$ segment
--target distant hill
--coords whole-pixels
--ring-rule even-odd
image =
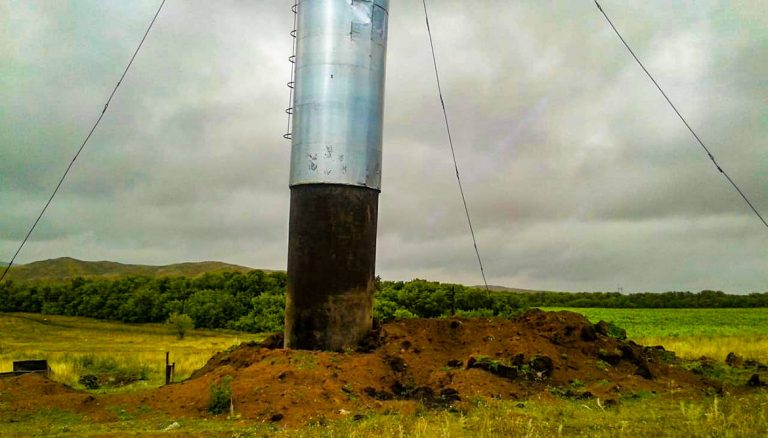
[[[54,281],[82,277],[110,278],[123,276],[136,275],[153,277],[158,276],[186,276],[191,277],[210,272],[235,271],[244,272],[253,270],[253,268],[213,261],[181,263],[161,266],[125,264],[108,261],[84,261],[68,257],[58,258],[34,262],[22,265],[17,265],[11,268],[7,278],[18,282],[33,281]]]
[[[133,275],[155,277],[167,276],[172,277],[178,276],[193,277],[208,273],[228,271],[246,272],[256,269],[248,267],[215,261],[194,262],[180,263],[159,266],[151,265],[126,264],[109,261],[84,261],[69,257],[54,258],[20,265],[14,265],[10,270],[7,278],[17,282],[40,281],[62,281],[78,277],[91,278],[113,278]],[[507,287],[495,285],[489,285],[490,290],[496,292],[531,293],[540,291]],[[471,286],[480,289],[485,289],[483,285]],[[0,262],[0,266],[4,266],[8,263]]]

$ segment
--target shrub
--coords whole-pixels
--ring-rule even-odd
[[[194,328],[194,323],[193,319],[189,316],[185,314],[174,313],[169,316],[168,323],[170,325],[174,333],[177,335],[178,339],[183,339],[188,330]]]
[[[377,321],[389,321],[393,319],[395,313],[398,309],[398,304],[389,300],[385,299],[374,299],[373,316]]]
[[[232,392],[230,384],[232,377],[230,376],[225,376],[222,380],[220,384],[213,384],[210,388],[210,398],[208,410],[211,413],[216,415],[224,413],[229,410],[232,396]]]
[[[284,295],[267,293],[257,296],[251,300],[252,305],[252,309],[248,314],[229,324],[229,328],[245,331],[254,332],[281,332],[284,328],[284,317],[285,299]]]
[[[101,386],[119,387],[139,381],[144,381],[149,379],[150,369],[146,364],[127,363],[121,360],[119,363],[116,358],[90,355],[76,357],[73,362],[74,368],[80,377],[79,383],[90,389],[96,382],[96,387]]]
[[[404,309],[399,309],[394,312],[393,318],[398,319],[408,319],[417,318],[418,316],[408,310]]]
[[[456,312],[456,316],[466,318],[490,318],[494,317],[494,313],[493,309],[479,308],[481,309],[467,310],[459,310]]]

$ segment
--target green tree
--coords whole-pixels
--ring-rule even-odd
[[[282,294],[274,294],[269,293],[262,294],[252,299],[252,310],[246,315],[240,318],[229,326],[231,328],[245,331],[256,332],[279,332],[283,330],[284,322],[285,296]]]
[[[177,335],[178,339],[183,339],[188,331],[194,328],[194,323],[193,319],[189,316],[185,314],[174,313],[169,316],[168,323],[170,325],[174,333]]]

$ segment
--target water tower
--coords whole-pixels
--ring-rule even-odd
[[[371,329],[374,286],[378,200],[381,186],[382,132],[389,0],[299,0],[297,10],[298,15],[290,181],[290,206],[287,292],[285,322],[285,348],[324,350],[341,350],[354,347]]]

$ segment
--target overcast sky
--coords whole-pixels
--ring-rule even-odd
[[[489,283],[531,289],[649,291],[718,289],[730,292],[768,291],[768,232],[714,167],[615,36],[591,1],[547,1],[431,0],[431,20],[457,156]],[[289,143],[283,139],[293,18],[288,0],[168,1],[100,126],[18,260],[22,263],[59,256],[147,264],[218,260],[262,268],[285,269],[287,240]],[[8,261],[101,110],[160,1],[0,0],[0,260]],[[768,211],[768,1],[634,1],[603,0],[603,7],[703,140],[765,215]],[[380,206],[377,273],[387,280],[420,278],[475,284],[482,283],[464,216],[440,112],[420,0],[391,0],[382,191]]]

